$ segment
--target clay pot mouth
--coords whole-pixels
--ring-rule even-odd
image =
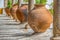
[[[43,4],[33,4],[36,6],[46,6]],[[20,6],[29,5],[27,4],[23,4]],[[17,4],[12,5],[15,6],[19,4]]]
[[[4,9],[12,9],[8,7],[7,7]]]
[[[23,4],[20,6],[29,5],[27,4]]]
[[[13,6],[17,6],[19,4],[13,4],[15,5],[11,5]]]
[[[46,5],[40,4],[35,4],[35,7],[42,7]]]

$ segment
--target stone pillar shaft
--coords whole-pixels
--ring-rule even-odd
[[[4,0],[4,7],[7,7],[8,1],[9,0]]]
[[[23,2],[23,0],[18,0],[19,5],[17,6],[21,6],[21,5]]]
[[[54,13],[53,17],[54,21],[53,19],[54,31],[53,29],[54,36],[56,36],[60,35],[60,0],[54,0]]]
[[[53,38],[52,36],[51,40],[60,40],[60,0],[54,0],[54,10],[53,21]]]
[[[30,11],[34,8],[35,0],[29,0],[29,6],[28,10]]]

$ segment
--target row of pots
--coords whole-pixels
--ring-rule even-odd
[[[48,12],[50,11],[46,9],[44,5],[35,5],[35,7],[31,10],[32,11],[28,13],[28,5],[26,4],[22,4],[22,6],[18,7],[18,4],[15,4],[11,7],[13,8],[5,8],[6,14],[11,17],[13,17],[13,19],[15,19],[17,21],[22,22],[20,23],[28,22],[29,26],[35,31],[33,32],[44,32],[49,28],[51,23],[52,23],[52,16],[50,12]]]

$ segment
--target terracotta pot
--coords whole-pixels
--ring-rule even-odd
[[[18,4],[14,4],[12,8],[11,15],[12,13],[13,18],[17,20],[22,23],[22,22],[26,21],[26,19],[27,15],[23,13],[27,12],[27,6],[26,5],[22,5],[22,6],[18,8]]]
[[[8,17],[9,16],[11,15],[10,10],[11,9],[6,7],[5,10],[5,11]]]
[[[3,12],[3,8],[0,8],[0,14],[4,13]]]
[[[52,16],[50,12],[44,7],[46,6],[40,5],[35,5],[35,7],[28,15],[28,23],[30,26],[34,31],[35,32],[44,32],[49,28],[51,23],[52,23]]]
[[[18,9],[16,12],[17,17],[20,22],[23,23],[27,21],[28,12],[27,14],[28,6],[25,4],[23,5],[19,8]]]
[[[14,4],[11,9],[10,12],[14,20],[15,18],[17,21],[16,11],[18,7],[18,5],[16,4]]]

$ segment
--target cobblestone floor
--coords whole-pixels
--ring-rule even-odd
[[[9,17],[4,14],[3,14],[1,15],[0,16],[0,40],[50,40],[50,37],[52,37],[52,24],[50,27],[46,32],[33,35],[31,35],[34,31],[30,28],[27,30],[24,29],[25,24],[19,24],[19,22],[17,22],[14,20],[13,20]]]

